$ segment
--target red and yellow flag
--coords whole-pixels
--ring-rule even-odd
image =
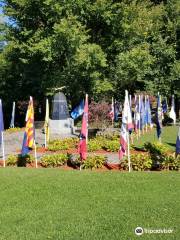
[[[30,150],[33,147],[34,143],[35,134],[34,121],[34,115],[33,100],[31,96],[30,99],[27,112],[26,115],[26,125],[24,135],[22,150],[21,154],[24,155],[28,154]]]

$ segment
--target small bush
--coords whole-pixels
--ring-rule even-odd
[[[169,155],[168,157],[167,155],[165,159],[162,163],[162,169],[169,170],[180,170],[180,156],[176,157],[173,155]]]
[[[168,150],[166,146],[159,142],[155,142],[151,143],[152,142],[148,142],[144,144],[145,149],[150,153],[152,154],[156,154],[161,155],[167,152]]]
[[[14,128],[10,128],[6,130],[6,132],[10,133],[22,131],[25,129],[23,128],[16,127]]]
[[[168,151],[167,147],[162,144],[162,143],[157,142],[151,143],[149,142],[144,144],[145,149],[148,151],[152,160],[152,168],[155,169],[161,169],[163,167],[163,163],[166,159],[168,156]]]
[[[85,169],[95,169],[102,168],[104,164],[106,159],[105,156],[95,155],[91,155],[90,157],[89,155],[85,161],[83,161],[82,168]]]
[[[104,138],[100,137],[95,138],[91,139],[88,141],[88,151],[92,152],[97,150],[101,150],[102,148],[102,146],[104,142]]]
[[[79,138],[66,138],[64,139],[60,139],[51,141],[48,146],[48,150],[51,151],[67,150],[69,149],[76,148],[79,140],[77,139]]]
[[[118,152],[118,151],[120,147],[120,145],[119,141],[115,140],[106,140],[106,142],[105,140],[102,148],[107,151],[110,152]]]
[[[52,154],[50,155],[45,155],[41,157],[40,162],[42,166],[47,168],[48,167],[58,167],[64,165],[66,162],[67,164],[68,156],[67,154]]]
[[[21,154],[17,156],[17,166],[21,167],[26,166],[27,162],[28,163],[30,164],[34,162],[34,156],[28,154],[23,156]]]
[[[132,154],[131,157],[131,168],[135,171],[141,171],[150,170],[152,166],[152,161],[149,155],[143,154]],[[120,164],[121,168],[125,170],[128,170],[128,159],[126,158],[124,159],[120,162]]]
[[[9,166],[15,166],[16,165],[18,160],[18,156],[16,155],[9,155],[6,161],[6,165]]]
[[[14,166],[16,165],[21,167],[22,166],[26,166],[27,163],[32,163],[34,161],[34,157],[32,155],[28,155],[28,154],[24,156],[20,155],[9,155],[6,162],[7,166]]]

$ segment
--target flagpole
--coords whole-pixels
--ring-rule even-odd
[[[86,144],[88,144],[88,125],[87,127],[86,140]],[[88,103],[88,94],[86,94],[86,100]],[[88,119],[87,120],[88,122]]]
[[[147,102],[146,104],[147,99],[147,95],[145,95],[145,110],[146,108],[145,115],[147,112]],[[146,126],[145,127],[147,133],[148,124],[147,121],[147,114],[146,116]]]
[[[38,167],[37,162],[37,152],[35,140],[34,141],[34,149],[35,163],[35,167],[37,168]]]
[[[113,113],[112,122],[112,129],[114,125],[114,100],[112,96],[112,109]]]
[[[45,148],[47,148],[47,143],[46,130],[46,126],[45,128]]]
[[[129,131],[127,131],[127,143],[128,147],[127,145],[128,157],[128,166],[129,172],[131,172],[131,168],[130,155],[130,146],[129,135]]]
[[[140,120],[141,122],[140,109],[140,94],[139,97],[139,105],[138,109],[139,113],[139,138],[141,135],[140,125],[141,126]]]
[[[4,135],[3,130],[1,134],[2,134],[2,149],[3,163],[3,167],[5,167],[5,156],[4,143]]]

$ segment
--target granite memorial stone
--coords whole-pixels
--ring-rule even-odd
[[[67,101],[65,95],[61,92],[59,92],[55,94],[55,95],[52,102],[52,119],[50,119],[50,134],[57,134],[55,135],[62,134],[72,134],[73,132],[74,126],[74,122],[72,118],[70,118],[68,108]]]

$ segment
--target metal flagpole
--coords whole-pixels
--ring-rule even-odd
[[[127,129],[127,143],[128,147],[127,145],[128,157],[128,166],[129,172],[131,172],[131,168],[130,155],[130,145],[129,136],[129,132]]]
[[[112,96],[112,129],[114,125],[114,100]]]
[[[145,94],[145,111],[146,109],[145,114],[147,113],[147,106],[146,102],[147,100],[147,96]],[[146,133],[147,131],[148,126],[147,119],[147,114],[146,116]]]
[[[34,141],[34,148],[35,162],[35,167],[37,168],[38,167],[37,162],[37,152],[35,140]]]
[[[86,144],[88,144],[88,118],[87,120],[87,126],[86,139]],[[88,103],[88,94],[86,94],[86,100]],[[88,116],[87,115],[87,117],[88,117]]]
[[[139,114],[139,138],[141,134],[140,126],[141,126],[140,120],[141,121],[140,108],[140,94],[139,97],[139,104],[138,108]]]
[[[2,134],[2,149],[3,163],[3,167],[5,167],[5,157],[4,144],[4,135],[3,130],[1,134]]]

